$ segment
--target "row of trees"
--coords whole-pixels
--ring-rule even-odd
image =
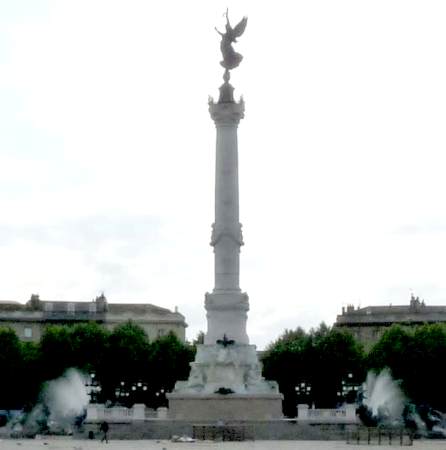
[[[394,378],[401,381],[401,386],[411,401],[419,405],[427,405],[444,412],[446,411],[446,392],[444,388],[446,377],[446,326],[442,324],[431,324],[410,329],[397,326],[390,328],[373,348],[367,356],[367,364],[369,368],[377,370],[386,367],[390,368]]]
[[[51,326],[47,327],[39,343],[20,342],[13,330],[6,328],[0,328],[0,408],[19,408],[25,405],[32,405],[37,399],[42,385],[45,381],[59,377],[70,367],[77,368],[86,374],[93,374],[93,393],[98,401],[110,400],[124,404],[128,404],[138,401],[157,407],[165,403],[165,393],[172,389],[176,380],[188,378],[189,364],[194,358],[195,348],[178,340],[172,333],[151,343],[142,328],[132,322],[128,322],[110,331],[95,323],[88,323],[71,326]]]
[[[312,329],[308,333],[299,328],[293,331],[286,330],[278,339],[269,346],[263,357],[264,375],[267,379],[277,380],[284,397],[284,413],[289,416],[295,416],[297,402],[314,403],[316,407],[333,407],[342,401],[355,401],[359,386],[365,381],[367,372],[371,370],[378,372],[385,368],[389,368],[394,379],[400,381],[402,388],[409,400],[419,405],[427,405],[442,411],[446,411],[446,391],[444,387],[446,376],[446,326],[438,324],[424,325],[412,328],[396,326],[389,328],[369,352],[365,353],[362,347],[349,333],[336,328],[331,329],[323,324],[317,329]]]
[[[279,383],[279,388],[284,397],[283,409],[286,416],[295,417],[297,403],[314,403],[318,408],[333,407],[343,400],[342,396],[348,393],[342,391],[343,382],[350,385],[359,384],[364,378],[364,368],[363,364],[364,354],[362,348],[351,334],[334,329],[328,328],[324,323],[317,329],[313,329],[306,333],[301,327],[293,331],[287,330],[274,342],[267,349],[262,359],[265,378],[275,380]]]
[[[168,335],[150,343],[143,329],[129,322],[110,331],[95,323],[81,324],[73,326],[48,326],[39,343],[21,342],[12,329],[0,328],[0,408],[17,408],[34,404],[44,381],[60,377],[67,368],[74,367],[86,373],[94,374],[93,392],[97,400],[103,402],[107,400],[124,404],[139,402],[155,407],[166,404],[165,393],[171,390],[177,380],[187,379],[191,362],[194,358],[195,346],[181,343],[174,335]],[[410,400],[418,404],[426,404],[446,412],[446,391],[442,388],[446,375],[446,325],[426,325],[415,328],[390,327],[367,355],[351,334],[322,324],[319,328],[306,332],[300,328],[293,331],[287,330],[267,348],[262,358],[265,379],[278,381],[284,400],[284,413],[289,416],[296,416],[296,406],[299,402],[314,403],[316,407],[332,407],[344,401],[354,401],[359,387],[370,370],[380,371],[388,366],[394,378],[401,381],[401,385]]]

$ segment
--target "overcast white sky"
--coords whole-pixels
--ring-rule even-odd
[[[241,218],[245,242],[241,256],[241,285],[251,298],[248,329],[252,342],[262,348],[287,328],[316,326],[322,321],[332,324],[344,305],[408,304],[411,290],[431,304],[446,304],[446,80],[446,4],[445,0],[289,1],[78,0],[74,1],[0,0],[0,300],[26,301],[33,292],[48,300],[90,300],[103,290],[110,302],[148,302],[173,309],[176,304],[189,322],[188,337],[192,340],[200,329],[205,330],[204,293],[213,289],[213,254],[209,242],[213,218],[215,130],[207,110],[207,95],[217,96],[221,78],[219,38],[213,27],[224,27],[223,13],[228,5],[234,23],[247,14],[248,28],[236,47],[245,59],[231,77],[237,93],[246,99],[246,115],[239,128]]]

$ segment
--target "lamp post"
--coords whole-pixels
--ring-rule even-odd
[[[97,400],[99,395],[102,390],[102,388],[96,378],[96,374],[94,372],[90,372],[85,384],[87,391],[88,396],[89,395],[90,399],[90,403],[97,403]]]
[[[348,372],[346,378],[341,379],[341,390],[337,392],[339,400],[344,401],[348,403],[354,403],[356,399],[360,385],[356,380],[352,372]]]
[[[311,402],[311,395],[312,387],[310,383],[305,381],[302,381],[295,386],[295,390],[298,402],[299,403],[306,403],[310,404]]]
[[[146,403],[145,398],[146,394],[148,390],[148,383],[139,380],[134,382],[133,382],[130,388],[131,392],[131,399],[132,403]]]
[[[155,393],[156,407],[165,406],[167,405],[166,396],[167,391],[163,388],[161,388],[156,392]]]
[[[125,381],[121,380],[118,385],[115,389],[114,394],[115,392],[115,400],[120,404],[127,404],[129,401],[130,394],[129,389]]]

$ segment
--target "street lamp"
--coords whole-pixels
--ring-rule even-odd
[[[352,402],[352,397],[356,397],[360,384],[354,381],[353,373],[349,372],[346,379],[342,379],[341,383],[342,387],[341,388],[341,392],[338,392],[338,397],[345,399],[349,403],[354,403],[354,399]]]
[[[148,383],[140,380],[136,380],[138,381],[133,381],[128,387],[126,397],[131,397],[131,402],[136,403],[146,403],[145,395],[148,390]]]
[[[298,383],[295,387],[296,396],[299,398],[300,396],[303,400],[302,401],[306,400],[307,403],[310,403],[311,394],[312,388],[311,384],[308,382],[303,381],[303,382]]]
[[[96,379],[96,374],[93,372],[91,372],[85,382],[86,389],[88,394],[90,398],[90,403],[94,403],[97,401],[97,397],[99,393],[100,393],[102,389],[97,380]]]

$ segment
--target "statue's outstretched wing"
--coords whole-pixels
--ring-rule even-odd
[[[243,18],[233,29],[233,34],[236,38],[241,36],[245,30],[247,23],[247,17],[243,17]]]

